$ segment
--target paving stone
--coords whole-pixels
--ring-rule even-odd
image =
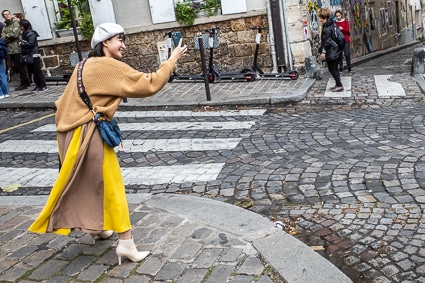
[[[158,273],[155,277],[155,280],[163,281],[168,280],[174,280],[178,278],[183,272],[184,271],[186,266],[184,263],[176,262],[167,262],[169,263],[164,264],[160,271]]]
[[[115,266],[114,268],[108,271],[108,276],[110,276],[116,278],[123,278],[121,279],[127,278],[136,267],[137,265],[137,263],[130,262],[126,262],[125,264]]]
[[[208,269],[192,268],[188,268],[182,275],[181,277],[177,278],[176,282],[181,283],[196,283],[201,282],[208,272]]]
[[[80,256],[76,259],[71,262],[62,270],[62,274],[70,276],[76,276],[86,268],[97,259],[93,256],[88,256],[82,255],[84,256]]]
[[[215,266],[211,273],[210,274],[207,278],[205,282],[206,283],[226,282],[234,270],[235,268],[234,266],[225,264],[222,264]]]
[[[86,269],[79,273],[77,277],[79,280],[83,280],[92,282],[96,281],[99,277],[107,271],[108,267],[103,265],[91,265]]]
[[[220,254],[222,253],[223,249],[211,248],[207,249],[204,249],[196,258],[193,263],[194,266],[198,268],[208,268],[213,265],[215,261],[216,262]]]
[[[43,263],[43,264],[34,271],[32,273],[29,277],[29,279],[39,280],[43,280],[47,279],[51,277],[55,274],[57,273],[65,267],[69,262],[65,261],[52,259]]]
[[[242,265],[238,270],[238,274],[243,274],[256,276],[255,275],[263,274],[261,273],[264,271],[264,267],[262,262],[256,257],[252,256],[246,258]]]
[[[0,281],[3,282],[17,282],[17,280],[31,270],[31,266],[26,265],[23,263],[18,263],[9,269],[5,272],[1,274],[0,275]]]

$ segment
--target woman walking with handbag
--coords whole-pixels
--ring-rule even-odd
[[[338,70],[338,61],[342,51],[331,37],[334,32],[335,25],[333,21],[330,17],[330,12],[328,8],[319,8],[318,15],[323,27],[321,35],[321,45],[319,49],[321,61],[327,61],[328,69],[335,81],[335,86],[331,87],[331,92],[340,92],[344,91],[343,85],[342,85],[339,71]]]
[[[60,159],[62,165],[57,179],[52,189],[47,203],[36,220],[28,230],[42,234],[47,232],[68,235],[71,231],[78,230],[91,234],[93,238],[109,238],[115,231],[118,235],[119,241],[116,250],[119,265],[123,256],[136,263],[142,260],[150,253],[146,251],[139,252],[132,237],[129,211],[126,198],[124,183],[115,151],[105,143],[93,121],[93,114],[80,97],[77,85],[78,65],[75,69],[63,94],[56,102],[57,111],[56,118],[57,137]],[[107,120],[111,121],[122,99],[126,97],[134,98],[151,96],[163,88],[176,67],[176,63],[186,51],[188,47],[177,46],[171,54],[169,59],[154,73],[142,73],[120,61],[126,48],[124,30],[119,24],[105,23],[96,27],[91,43],[93,49],[81,70],[81,75],[85,89],[96,112],[101,112]]]
[[[336,20],[335,23],[338,29],[344,34],[345,40],[346,42],[343,50],[345,59],[346,59],[346,64],[348,72],[351,72],[351,68],[350,49],[350,25],[348,21],[348,19],[344,18],[341,10],[337,10],[335,13]],[[340,56],[339,63],[339,70],[343,72],[343,60],[342,56]]]
[[[22,39],[19,43],[21,47],[22,51],[21,60],[21,64],[26,65],[30,73],[34,75],[34,82],[37,86],[32,90],[36,92],[44,91],[48,90],[46,86],[46,80],[44,75],[41,69],[41,62],[37,39],[38,35],[37,31],[32,30],[31,24],[27,19],[22,19],[19,23],[21,31],[23,31],[22,35]]]

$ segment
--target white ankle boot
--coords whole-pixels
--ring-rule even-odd
[[[121,259],[122,257],[126,257],[132,261],[134,262],[138,262],[142,260],[147,257],[150,253],[149,251],[145,251],[139,252],[135,246],[133,238],[129,240],[123,240],[119,239],[119,241],[118,245],[116,249],[116,253],[118,257],[118,264],[121,265]]]

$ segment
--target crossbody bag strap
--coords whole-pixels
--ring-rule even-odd
[[[85,63],[87,59],[85,59],[80,62],[79,61],[77,72],[77,86],[80,97],[83,101],[93,113],[94,114],[95,114],[95,110],[94,110],[90,100],[85,89],[82,79],[82,71]],[[88,129],[85,136],[83,141],[79,148],[74,166],[76,169],[79,165],[81,158],[86,151],[88,146],[89,141],[90,141],[96,127],[94,122],[92,122],[92,123]]]
[[[82,78],[82,71],[87,59],[85,59],[80,62],[79,63],[77,71],[77,86],[78,92],[80,97],[83,101],[94,114],[95,112],[95,111],[92,105],[89,97],[85,89]]]

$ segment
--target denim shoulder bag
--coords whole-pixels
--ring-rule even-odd
[[[104,140],[109,147],[113,148],[121,144],[123,138],[119,127],[115,119],[109,122],[102,113],[96,111],[92,105],[88,95],[83,84],[82,77],[82,73],[83,67],[87,59],[80,62],[78,67],[77,74],[77,84],[78,90],[80,97],[94,115],[93,120],[97,127],[103,140]]]

